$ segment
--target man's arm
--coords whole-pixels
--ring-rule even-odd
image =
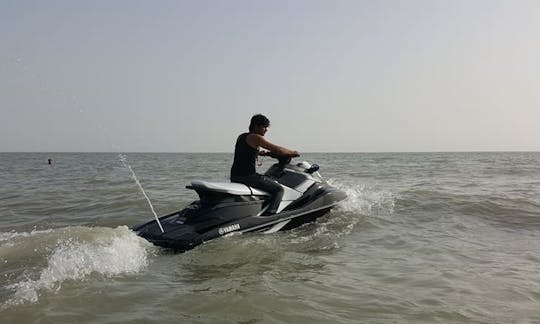
[[[246,138],[246,142],[252,147],[256,149],[261,147],[279,155],[288,156],[297,156],[299,152],[273,144],[265,139],[263,136],[256,134],[249,134]]]

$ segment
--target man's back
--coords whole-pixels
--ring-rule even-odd
[[[255,162],[257,157],[258,151],[257,149],[253,148],[246,142],[246,138],[250,133],[244,133],[238,136],[235,146],[234,160],[231,169],[231,180],[235,177],[242,176],[247,176],[252,175],[256,173]]]

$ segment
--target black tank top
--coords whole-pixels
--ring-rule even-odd
[[[242,133],[237,139],[235,147],[234,159],[233,164],[231,168],[231,179],[237,176],[247,176],[252,175],[256,173],[255,165],[258,152],[258,150],[253,148],[246,143],[246,138],[249,133]]]

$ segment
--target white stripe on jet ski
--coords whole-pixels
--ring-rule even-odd
[[[269,234],[277,232],[283,228],[284,226],[290,222],[290,220],[285,220],[287,221],[283,221],[275,225],[270,229],[266,231],[262,232],[265,234]]]
[[[266,227],[273,224],[278,223],[285,221],[289,221],[293,219],[307,214],[316,212],[336,205],[342,202],[345,199],[320,207],[316,209],[311,210],[285,218],[276,220],[272,222],[262,224],[241,230],[239,232],[243,233],[253,231],[263,227]],[[258,217],[260,216],[256,216],[254,217]],[[262,216],[260,217],[264,217],[266,216]]]

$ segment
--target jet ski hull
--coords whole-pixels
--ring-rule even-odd
[[[263,216],[268,204],[269,193],[238,183],[217,183],[198,180],[194,180],[187,188],[195,190],[199,194],[200,199],[192,203],[182,210],[160,217],[158,222],[154,220],[132,227],[138,235],[159,246],[179,252],[191,249],[204,242],[235,232],[243,233],[248,232],[261,232],[270,233],[292,229],[322,216],[348,196],[344,192],[331,186],[325,182],[317,171],[320,167],[304,162],[294,165],[287,164],[290,159],[274,165],[267,171],[266,175],[275,179],[284,188],[284,195],[280,204],[278,214]]]
[[[277,214],[268,216],[257,216],[264,208],[264,200],[218,206],[206,207],[196,202],[180,211],[158,218],[164,230],[163,234],[155,220],[136,226],[133,229],[137,234],[158,246],[178,252],[183,252],[191,249],[207,241],[235,232],[245,233],[250,232],[261,232],[270,233],[289,230],[310,222],[328,213],[333,207],[346,198],[346,194],[334,188],[329,187],[319,191],[317,197],[296,208],[285,210]]]

